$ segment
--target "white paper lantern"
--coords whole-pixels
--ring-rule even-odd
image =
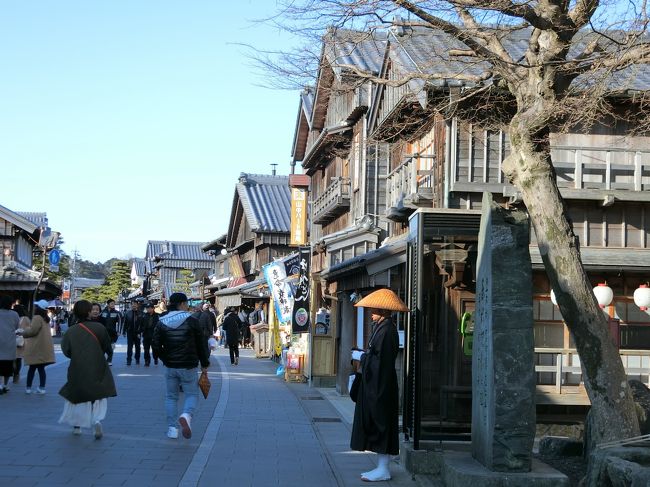
[[[550,298],[551,301],[553,305],[557,306],[557,301],[556,296],[553,289],[551,289]]]
[[[613,292],[611,288],[605,283],[600,283],[592,289],[601,308],[605,308],[607,306],[612,302],[613,298]]]
[[[639,307],[641,311],[646,311],[650,306],[650,287],[646,284],[641,284],[635,291],[633,295],[634,299],[634,303]]]

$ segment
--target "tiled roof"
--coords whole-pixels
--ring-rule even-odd
[[[262,175],[242,173],[236,186],[236,190],[242,204],[246,217],[251,228],[255,232],[289,233],[290,229],[291,196],[288,176],[268,175]]]
[[[344,29],[332,29],[326,35],[324,40],[325,44],[324,54],[334,71],[339,75],[346,69],[358,70],[362,72],[378,74],[381,68],[386,45],[386,33],[374,30],[369,32]]]
[[[136,275],[139,276],[144,276],[149,272],[150,272],[149,266],[149,262],[146,260],[137,258],[133,260],[133,264],[135,267]]]
[[[31,233],[39,226],[21,214],[17,212],[11,210],[5,207],[0,205],[0,218],[5,220],[14,225],[30,233]]]
[[[214,258],[202,251],[201,247],[206,243],[204,242],[192,242],[170,241],[157,241],[151,240],[147,243],[146,258],[151,259],[158,257],[168,260],[203,261],[213,262]]]
[[[105,283],[105,279],[97,279],[85,278],[75,277],[73,283],[74,287],[78,289],[82,289],[101,286]]]
[[[46,212],[24,212],[20,211],[15,213],[17,213],[33,223],[38,226],[48,228],[48,220]]]
[[[489,68],[489,63],[468,57],[449,56],[450,50],[468,49],[463,43],[439,30],[413,27],[408,29],[402,36],[391,30],[389,36],[391,48],[390,57],[395,66],[403,73],[422,73],[428,84],[435,86],[473,86],[475,82],[463,78],[471,77],[480,78]],[[644,91],[650,89],[650,66],[645,64],[631,66],[614,74],[609,80],[610,86],[618,91]],[[502,38],[502,44],[515,62],[519,62],[527,50],[532,28],[516,30]],[[584,31],[576,36],[569,55],[569,60],[581,52],[593,39],[596,34]],[[575,79],[574,84],[579,87],[588,86],[589,80],[594,78],[592,72]],[[422,79],[408,82],[414,92],[425,83]]]

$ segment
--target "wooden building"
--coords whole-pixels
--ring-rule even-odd
[[[36,246],[43,230],[47,229],[47,216],[43,213],[18,213],[0,205],[0,242],[1,246],[0,261],[0,293],[8,295],[20,300],[28,308],[33,300],[36,289],[36,299],[52,299],[61,295],[62,291],[58,284],[44,278],[39,284],[40,273],[32,270],[34,253],[39,250]]]
[[[307,90],[302,94],[293,148],[293,164],[300,163],[304,173],[310,177],[312,270],[314,309],[327,308],[330,312],[329,326],[325,329],[313,328],[310,363],[311,379],[315,385],[335,385],[339,392],[347,394],[351,347],[365,347],[370,334],[370,320],[363,309],[353,307],[356,301],[377,287],[391,287],[404,296],[403,282],[406,239],[388,239],[388,222],[383,218],[386,196],[385,176],[388,172],[389,155],[388,144],[372,142],[368,136],[368,113],[371,105],[373,86],[362,73],[370,77],[379,75],[386,44],[385,34],[350,31],[336,31],[326,35],[315,88]]]
[[[216,306],[221,311],[228,306],[252,305],[256,299],[268,299],[268,292],[262,272],[262,266],[286,256],[292,252],[289,243],[291,199],[288,176],[241,173],[235,189],[231,211],[228,231],[223,238],[204,248],[205,251],[220,250],[213,260],[217,268],[215,274],[215,288]],[[220,249],[226,249],[226,255],[221,254]],[[224,278],[229,278],[224,287]]]
[[[173,292],[182,291],[188,293],[190,283],[206,276],[212,271],[213,258],[202,251],[203,242],[161,241],[148,241],[145,257],[150,271],[146,299],[167,299]]]
[[[460,317],[474,309],[476,238],[483,191],[490,191],[498,202],[518,202],[517,190],[504,180],[500,165],[509,152],[509,140],[505,133],[440,115],[431,108],[431,99],[468,87],[453,76],[454,66],[443,66],[433,54],[450,48],[444,35],[416,28],[390,29],[380,76],[387,80],[399,80],[414,74],[448,73],[448,77],[376,85],[368,122],[368,134],[373,140],[390,144],[385,216],[391,220],[391,234],[409,231],[409,299],[412,310],[408,321],[404,425],[416,442],[443,433],[467,430],[471,413],[471,356],[464,351]],[[614,289],[614,301],[604,310],[619,322],[620,353],[629,376],[648,383],[650,376],[650,316],[633,305],[632,292],[650,276],[650,251],[648,237],[650,230],[650,138],[629,136],[630,126],[605,119],[587,132],[552,134],[552,156],[561,193],[565,199],[575,233],[579,236],[583,261],[594,286],[605,281]],[[550,297],[550,288],[532,232],[530,247],[533,269],[536,368],[538,372],[538,413],[576,410],[589,403],[580,380],[580,364],[570,335]],[[639,81],[650,87],[650,78]]]

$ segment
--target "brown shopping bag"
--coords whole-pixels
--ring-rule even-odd
[[[198,382],[199,387],[205,399],[206,398],[207,399],[211,386],[207,373],[207,371],[202,371],[199,379]]]

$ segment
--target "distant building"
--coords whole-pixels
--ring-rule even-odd
[[[180,290],[189,291],[189,283],[202,279],[213,272],[214,258],[202,251],[203,242],[157,241],[148,241],[145,259],[151,270],[145,298],[152,299],[159,299],[168,298],[172,293]],[[188,290],[181,289],[187,283]],[[189,282],[185,283],[181,282],[186,278]]]

